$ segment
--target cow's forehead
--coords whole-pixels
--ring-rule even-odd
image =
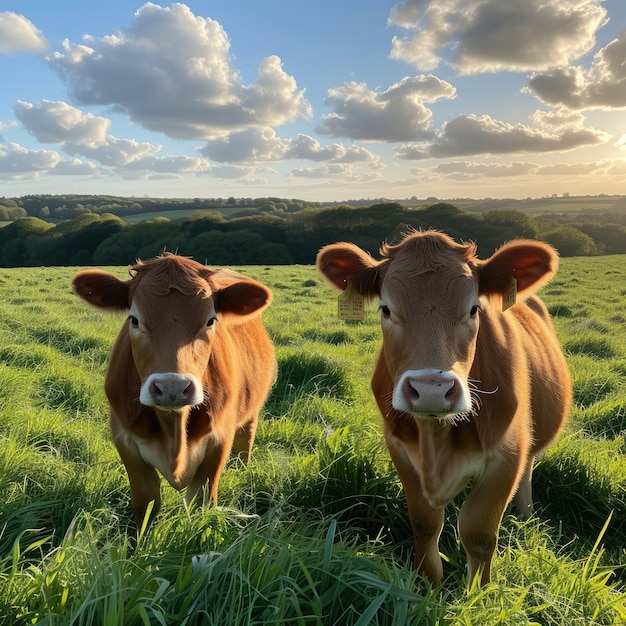
[[[176,291],[184,295],[202,298],[211,297],[211,288],[208,281],[209,269],[190,259],[171,255],[154,259],[149,262],[136,265],[132,268],[133,277],[130,288],[132,297],[151,297],[164,296]]]
[[[404,308],[408,307],[435,306],[439,308],[452,311],[459,307],[465,307],[468,299],[476,298],[478,288],[473,268],[459,249],[420,249],[419,245],[403,250],[395,250],[388,262],[382,275],[381,296],[392,300]]]

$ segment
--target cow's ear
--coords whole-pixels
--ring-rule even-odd
[[[249,279],[235,282],[219,289],[213,293],[215,308],[217,312],[227,316],[237,316],[241,322],[245,317],[259,313],[269,306],[272,301],[272,293],[269,288],[258,282]]]
[[[119,310],[123,310],[128,309],[128,282],[121,281],[110,273],[99,270],[85,270],[76,274],[72,280],[72,287],[74,292],[91,305],[101,308]]]
[[[498,294],[505,294],[512,284],[514,278],[518,293],[537,290],[554,276],[558,268],[559,260],[556,251],[549,245],[541,242],[529,240],[520,240],[505,244],[480,266],[479,293],[485,295]]]
[[[316,264],[318,271],[334,286],[342,291],[346,289],[348,282],[361,294],[367,297],[372,297],[380,295],[380,289],[378,279],[379,269],[381,262],[377,261],[353,243],[337,243],[325,246],[318,252]]]

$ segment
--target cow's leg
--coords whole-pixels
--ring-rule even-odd
[[[157,514],[161,506],[160,485],[160,478],[155,468],[147,464],[142,458],[137,447],[134,443],[118,439],[115,444],[121,459],[126,469],[129,478],[131,498],[131,509],[138,528],[141,528],[150,502],[154,502],[150,515],[150,522]]]
[[[390,438],[388,442],[389,451],[404,488],[407,503],[410,522],[413,530],[415,547],[414,564],[415,569],[424,574],[431,583],[435,586],[439,585],[443,578],[443,566],[439,551],[439,539],[444,523],[444,508],[434,508],[422,493],[420,477],[409,457],[409,452],[401,441]]]
[[[232,438],[229,444],[224,441],[219,441],[212,438],[208,442],[204,459],[187,489],[185,497],[185,503],[190,504],[201,489],[208,488],[208,493],[209,499],[213,504],[217,504],[217,499],[219,480],[224,467],[229,457],[232,446]]]
[[[516,508],[518,511],[520,518],[524,519],[533,513],[532,487],[532,477],[534,461],[534,457],[530,456],[523,474],[520,481],[514,500]]]
[[[492,464],[486,471],[473,485],[467,499],[461,507],[458,524],[460,538],[466,552],[468,565],[467,580],[468,588],[472,585],[476,576],[480,574],[480,584],[484,585],[490,581],[492,559],[497,545],[501,520],[517,484],[520,471],[519,462],[514,456],[504,457],[503,462]]]
[[[236,431],[233,444],[232,452],[246,464],[249,460],[253,445],[258,423],[258,415],[254,415],[251,419]]]

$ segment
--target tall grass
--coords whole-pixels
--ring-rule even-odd
[[[0,270],[0,598],[0,624],[304,624],[309,625],[626,624],[624,585],[626,578],[626,317],[623,304],[626,256],[591,259],[563,259],[560,274],[543,292],[565,349],[575,384],[575,405],[565,434],[538,462],[533,482],[537,513],[524,522],[505,516],[491,585],[465,592],[465,558],[455,528],[460,499],[449,507],[441,543],[446,579],[436,590],[411,570],[412,538],[403,492],[382,440],[380,419],[368,385],[379,344],[378,316],[371,306],[363,322],[338,322],[334,295],[310,267],[235,268],[271,286],[276,299],[264,316],[277,349],[280,373],[260,422],[253,456],[247,467],[232,459],[222,479],[219,507],[185,509],[181,494],[162,484],[163,507],[153,526],[143,532],[130,521],[128,479],[109,438],[106,401],[102,387],[109,349],[124,317],[89,309],[69,292],[73,268]],[[125,268],[113,268],[123,278]]]

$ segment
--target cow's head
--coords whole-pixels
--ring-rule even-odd
[[[377,261],[354,244],[339,243],[326,246],[318,254],[317,265],[320,272],[336,287],[342,290],[349,285],[366,297],[379,298],[385,360],[393,382],[392,407],[420,418],[454,419],[473,410],[468,378],[474,358],[481,314],[483,307],[502,307],[502,300],[513,285],[519,294],[528,294],[546,282],[555,273],[559,258],[550,246],[534,241],[522,240],[506,244],[485,262],[477,259],[475,244],[457,244],[446,235],[433,231],[409,233],[398,245],[384,245],[381,249],[382,260]]]
[[[271,292],[262,284],[225,270],[212,270],[188,258],[170,254],[165,254],[144,263],[140,262],[130,268],[131,280],[123,281],[109,273],[98,270],[84,270],[75,275],[72,282],[74,291],[87,302],[99,308],[128,311],[128,317],[120,334],[128,336],[132,353],[132,359],[141,383],[139,403],[165,412],[186,410],[205,401],[204,378],[218,325],[224,323],[240,322],[266,308],[272,300]]]

